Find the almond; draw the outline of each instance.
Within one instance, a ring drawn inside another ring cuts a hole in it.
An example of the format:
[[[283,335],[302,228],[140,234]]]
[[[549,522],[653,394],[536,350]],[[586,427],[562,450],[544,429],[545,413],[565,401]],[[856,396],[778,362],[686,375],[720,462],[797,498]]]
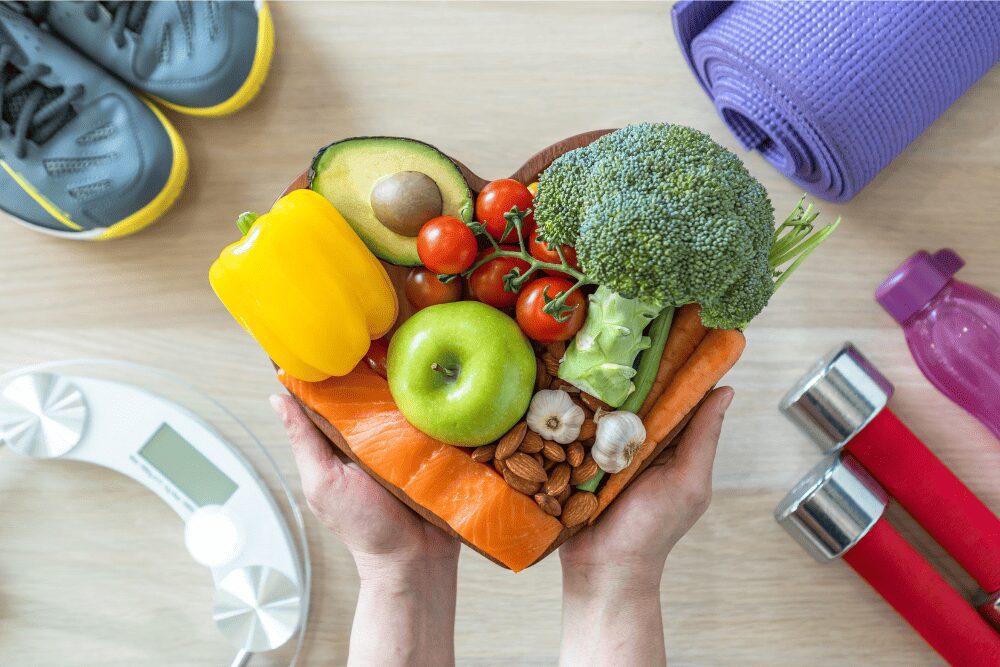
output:
[[[505,471],[506,467],[503,460],[499,459],[493,459],[493,465],[495,469],[498,473],[502,475]]]
[[[532,431],[528,431],[525,436],[520,446],[520,451],[530,454],[541,452],[544,446],[544,442],[540,435]]]
[[[582,425],[578,438],[581,440],[587,440],[595,437],[596,435],[597,426],[593,419],[586,419]]]
[[[540,487],[539,483],[526,480],[505,468],[503,475],[504,479],[509,486],[519,492],[532,496],[537,493]]]
[[[521,452],[516,452],[508,458],[504,460],[506,469],[513,474],[531,482],[541,483],[546,481],[548,477],[544,470],[543,466],[531,455]]]
[[[566,347],[565,342],[561,341],[557,341],[546,345],[546,352],[552,355],[557,360],[561,360],[565,353]]]
[[[557,497],[565,491],[568,487],[571,474],[570,466],[564,463],[560,463],[550,472],[549,477],[542,488],[543,492],[549,495]]]
[[[559,370],[559,357],[554,357],[550,352],[545,352],[541,358],[547,374],[553,377],[557,377]]]
[[[559,462],[546,459],[543,465],[544,470],[548,473],[556,466]]]
[[[495,458],[503,460],[506,459],[516,452],[527,432],[527,425],[525,421],[521,421],[499,440],[496,446],[495,454]]]
[[[585,392],[580,392],[581,399],[587,407],[596,412],[599,408],[605,411],[611,411],[612,409],[610,406],[598,398],[591,395]]]
[[[580,465],[583,461],[585,452],[582,444],[580,441],[576,441],[567,446],[566,451],[566,460],[569,464],[571,466],[575,467]]]
[[[488,462],[494,458],[494,453],[497,446],[493,444],[489,444],[478,447],[474,449],[470,457],[475,461],[482,463]]]
[[[566,452],[560,444],[553,441],[545,440],[542,452],[543,455],[546,459],[554,461],[561,462],[566,459]]]
[[[570,479],[570,484],[575,485],[584,483],[598,473],[599,468],[593,458],[588,454],[579,466],[574,467]]]
[[[571,496],[574,488],[567,484],[564,490],[560,493],[555,496],[557,501],[559,502],[561,506],[565,506],[567,501]]]
[[[579,492],[573,494],[567,501],[563,509],[561,516],[561,520],[564,526],[569,527],[573,527],[581,524],[588,520],[598,506],[598,501],[595,494],[588,492]]]
[[[538,463],[544,469],[545,464],[546,460],[541,453],[536,453],[531,455]]]
[[[536,391],[548,388],[551,381],[551,378],[547,372],[541,358],[536,357],[536,376],[535,387]]]
[[[545,513],[551,516],[559,516],[561,512],[561,507],[558,501],[550,495],[540,493],[533,496],[536,502]]]

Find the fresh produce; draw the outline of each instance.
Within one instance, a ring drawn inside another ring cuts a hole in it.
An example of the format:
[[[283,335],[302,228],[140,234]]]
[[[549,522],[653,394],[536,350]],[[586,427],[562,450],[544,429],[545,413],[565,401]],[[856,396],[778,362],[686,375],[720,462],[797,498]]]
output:
[[[517,298],[516,307],[516,319],[522,331],[531,339],[543,343],[569,340],[579,331],[584,322],[586,314],[586,300],[579,291],[572,293],[565,304],[571,309],[565,319],[559,320],[543,310],[546,305],[560,294],[572,289],[573,283],[566,279],[558,277],[546,277],[534,280],[524,287]]]
[[[383,378],[387,378],[387,360],[389,340],[385,337],[371,341],[371,345],[365,355],[364,360],[368,367],[379,376]]]
[[[391,263],[404,266],[421,265],[417,250],[416,236],[423,222],[440,215],[448,215],[470,223],[474,206],[470,189],[462,173],[452,160],[432,146],[409,139],[386,137],[361,137],[333,143],[321,149],[313,160],[309,187],[327,198],[342,214],[375,255]],[[435,194],[429,183],[418,175],[426,176],[436,187],[442,205],[437,209]]]
[[[562,245],[557,248],[540,239],[538,229],[533,229],[528,236],[528,248],[531,255],[541,261],[556,264],[560,263],[563,258],[575,269],[579,270],[575,249],[567,245]],[[546,269],[542,272],[552,275],[570,279],[571,277],[561,271],[550,269]]]
[[[437,273],[423,267],[414,267],[407,275],[404,287],[406,298],[414,308],[418,310],[437,304],[458,301],[462,295],[462,286],[460,281],[450,281],[445,283],[440,280]]]
[[[646,439],[626,468],[608,479],[598,493],[599,506],[589,521],[594,520],[628,484],[657,446],[697,405],[707,393],[738,360],[745,346],[745,338],[738,329],[710,329],[693,353],[686,361],[645,419]]]
[[[578,437],[586,415],[581,407],[575,404],[566,391],[546,389],[538,392],[532,397],[526,417],[527,427],[544,439],[563,444],[573,443]]]
[[[651,390],[658,371],[675,312],[675,308],[669,307],[662,310],[649,326],[648,335],[650,342],[650,347],[641,352],[636,374],[633,380],[634,390],[622,404],[621,409],[630,412],[638,412]]]
[[[634,413],[626,411],[616,411],[603,414],[598,418],[596,438],[591,450],[591,455],[601,470],[608,473],[616,473],[626,468],[646,439],[646,430],[641,419]]]
[[[420,259],[427,268],[439,274],[455,274],[463,272],[471,266],[477,255],[478,247],[474,234],[466,224],[453,216],[439,216],[428,221],[422,226],[417,237],[417,248]]]
[[[523,213],[532,207],[533,196],[526,186],[513,179],[499,179],[491,182],[484,187],[477,197],[475,207],[476,218],[484,227],[486,232],[498,242],[513,241],[517,238],[507,227],[506,215],[515,207]],[[529,213],[524,220],[525,224],[529,227],[533,226],[533,217]]]
[[[251,334],[277,365],[296,378],[312,382],[346,374],[361,361],[373,340],[382,336],[394,325],[398,311],[397,294],[385,270],[335,208],[325,198],[309,190],[296,190],[278,200],[268,214],[243,213],[237,223],[245,237],[224,249],[209,271],[209,280],[216,294],[236,320]]]
[[[442,215],[443,205],[440,189],[432,178],[423,173],[415,171],[402,171],[385,177],[377,181],[371,192],[370,201],[374,215],[383,225],[392,231],[407,237],[416,236],[424,224],[429,220]]]
[[[634,388],[632,380],[636,373],[632,363],[640,351],[650,348],[650,339],[643,333],[646,327],[661,311],[659,304],[638,298],[626,298],[602,285],[589,298],[589,313],[583,327],[567,350],[559,369],[559,377],[615,407],[622,405]]]
[[[580,280],[659,309],[701,303],[701,317],[706,327],[743,328],[764,308],[773,292],[836,226],[837,222],[812,235],[816,213],[800,205],[775,229],[771,204],[764,187],[751,176],[737,156],[694,129],[668,124],[632,125],[599,138],[590,145],[560,156],[542,173],[534,206],[539,233],[547,242],[574,245],[583,274]],[[630,392],[636,350],[612,345],[606,358],[592,350],[570,345],[560,377],[617,406]],[[645,324],[639,320],[623,324],[632,331]],[[592,307],[589,317],[600,317],[602,313]],[[563,305],[557,300],[549,306],[555,311]]]
[[[469,287],[472,298],[500,309],[512,307],[517,301],[518,295],[517,291],[508,291],[505,286],[505,276],[511,274],[515,269],[520,272],[527,272],[529,264],[517,256],[516,247],[512,246],[500,246],[508,255],[500,256],[484,261],[484,259],[495,254],[492,250],[484,250],[480,252],[473,269],[468,275]]]
[[[433,437],[454,445],[473,447],[492,442],[508,431],[525,413],[531,399],[535,379],[536,361],[530,345],[511,318],[484,304],[472,300],[431,306],[416,313],[399,328],[391,340],[388,357],[388,380],[393,399],[412,425]]]
[[[289,390],[336,429],[350,446],[350,453],[363,467],[410,505],[438,518],[450,529],[480,551],[515,571],[524,569],[542,556],[559,536],[563,528],[559,521],[541,511],[533,499],[514,490],[490,467],[475,461],[465,452],[426,435],[411,425],[394,403],[387,382],[362,365],[346,376],[319,383],[305,383],[285,375],[279,378]]]
[[[637,413],[641,417],[645,417],[658,399],[671,383],[675,375],[701,342],[708,330],[701,322],[699,314],[700,307],[696,304],[688,304],[676,310],[665,346],[659,360],[659,366],[651,388]]]

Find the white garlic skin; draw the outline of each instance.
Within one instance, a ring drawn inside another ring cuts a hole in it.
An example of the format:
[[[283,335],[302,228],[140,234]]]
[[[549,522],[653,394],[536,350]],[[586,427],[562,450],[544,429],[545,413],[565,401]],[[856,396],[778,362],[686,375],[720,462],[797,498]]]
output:
[[[602,414],[595,418],[597,422],[596,439],[590,453],[600,469],[608,473],[616,473],[626,468],[632,461],[636,453],[646,440],[646,430],[640,417],[629,411],[617,411]]]
[[[533,395],[526,417],[526,421],[529,428],[540,435],[544,439],[554,441],[561,444],[569,444],[578,438],[585,416],[583,409],[573,401],[567,392],[560,390],[542,390]]]

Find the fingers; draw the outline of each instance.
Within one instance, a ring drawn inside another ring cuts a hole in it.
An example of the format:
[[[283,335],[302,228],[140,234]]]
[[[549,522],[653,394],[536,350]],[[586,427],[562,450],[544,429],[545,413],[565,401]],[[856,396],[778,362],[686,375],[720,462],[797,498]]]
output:
[[[294,400],[289,396],[272,395],[269,399],[272,407],[282,420],[291,445],[293,454],[302,482],[304,496],[313,504],[313,499],[320,497],[327,488],[331,479],[331,473],[344,464],[336,456],[330,443],[308,418]]]
[[[700,484],[710,487],[713,466],[724,415],[735,393],[731,387],[722,387],[713,391],[700,407],[685,429],[671,461],[671,467],[674,474],[678,474],[693,484]]]

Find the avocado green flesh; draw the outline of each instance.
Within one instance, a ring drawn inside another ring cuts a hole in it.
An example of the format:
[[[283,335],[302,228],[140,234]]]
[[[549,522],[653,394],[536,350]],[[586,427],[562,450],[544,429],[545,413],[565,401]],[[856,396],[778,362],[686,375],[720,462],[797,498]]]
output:
[[[378,220],[370,203],[372,190],[381,178],[403,171],[421,172],[432,178],[440,188],[443,204],[443,214],[454,216],[466,222],[471,221],[473,206],[471,191],[460,171],[450,159],[432,146],[411,139],[376,137],[351,139],[332,144],[321,151],[314,161],[309,187],[326,197],[343,216],[375,255],[394,264],[406,266],[419,266],[421,262],[417,253],[416,238],[399,234],[386,227]]]

